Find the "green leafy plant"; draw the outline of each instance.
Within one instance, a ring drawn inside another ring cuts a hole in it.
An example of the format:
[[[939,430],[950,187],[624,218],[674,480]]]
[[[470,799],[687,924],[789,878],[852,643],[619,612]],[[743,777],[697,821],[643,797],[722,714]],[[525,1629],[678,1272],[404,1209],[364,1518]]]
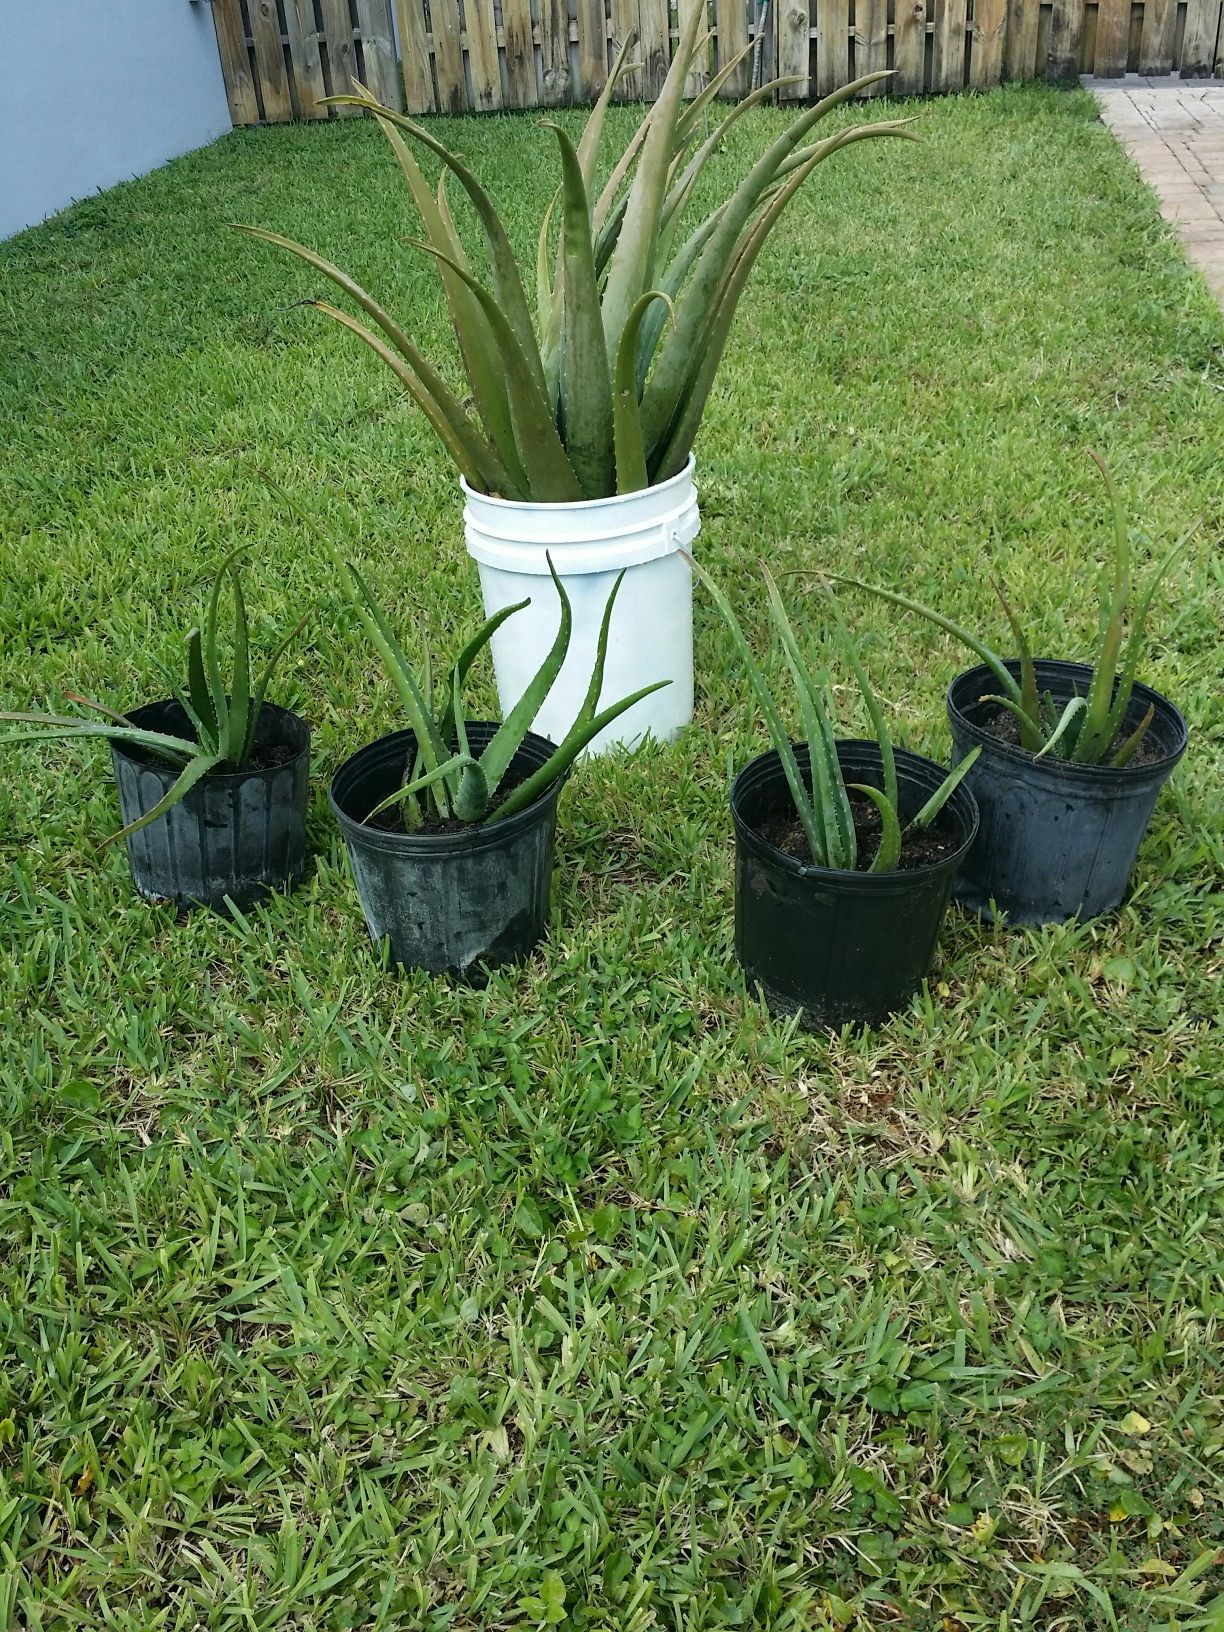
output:
[[[367,815],[367,821],[396,805],[404,805],[404,826],[410,830],[422,822],[421,794],[437,817],[478,824],[503,819],[528,806],[568,772],[576,758],[598,733],[642,699],[671,683],[666,680],[655,682],[600,710],[610,621],[624,573],[618,575],[605,605],[591,678],[580,710],[565,738],[545,763],[498,800],[499,790],[568,653],[572,627],[571,603],[549,557],[549,567],[560,600],[560,620],[554,642],[526,690],[479,757],[470,750],[462,692],[470,668],[502,623],[531,603],[528,599],[503,609],[485,622],[451,664],[437,695],[433,696],[428,658],[420,675],[408,661],[393,630],[358,568],[346,561],[354,608],[396,691],[416,740],[415,754],[401,786]]]
[[[412,243],[436,259],[475,412],[460,400],[403,327],[351,277],[316,252],[280,234],[248,225],[238,229],[294,253],[338,286],[375,327],[321,299],[309,302],[364,340],[413,396],[472,488],[513,499],[560,503],[635,491],[680,472],[688,459],[747,278],[768,235],[801,185],[821,161],[857,141],[909,134],[905,121],[876,121],[845,127],[821,142],[804,144],[816,123],[887,73],[865,75],[802,113],[766,150],[720,204],[688,231],[684,221],[699,180],[737,119],[791,80],[775,80],[748,95],[707,130],[705,114],[745,53],[730,61],[686,108],[682,96],[706,9],[698,5],[687,19],[662,90],[600,191],[595,192],[604,115],[634,40],[627,38],[576,147],[559,124],[542,121],[558,142],[561,179],[537,241],[535,319],[509,238],[493,200],[467,165],[425,126],[379,103],[365,88],[327,100],[365,109],[376,118],[399,162],[425,232]],[[475,274],[450,214],[444,186],[448,173],[463,188],[475,209],[488,255],[492,287]],[[441,179],[433,190],[402,132],[441,161]],[[551,219],[559,204],[560,226],[554,250]]]
[[[1097,640],[1088,694],[1077,694],[1060,709],[1051,694],[1039,690],[1031,641],[1000,582],[993,585],[1016,643],[1020,673],[1018,681],[1000,656],[976,635],[932,609],[890,589],[836,574],[833,581],[854,586],[924,617],[962,642],[989,668],[1001,687],[999,694],[986,694],[982,700],[995,702],[1018,719],[1020,745],[1039,759],[1048,754],[1074,763],[1125,766],[1141,743],[1155,715],[1152,704],[1124,737],[1148,615],[1155,593],[1198,528],[1197,521],[1176,543],[1150,575],[1132,610],[1132,543],[1119,492],[1105,461],[1095,451],[1087,450],[1101,472],[1111,504],[1113,523],[1113,558],[1101,571]]]
[[[880,751],[883,789],[864,783],[845,783],[837,751],[831,684],[827,672],[814,672],[807,666],[772,573],[762,565],[772,616],[793,681],[809,754],[810,777],[804,778],[789,731],[729,600],[708,573],[690,557],[689,561],[727,625],[761,707],[815,865],[833,869],[856,870],[861,865],[849,791],[860,792],[875,805],[881,820],[881,839],[866,872],[892,872],[899,862],[905,831],[924,828],[935,819],[980,753],[978,748],[958,764],[907,825],[902,827],[894,750],[884,717],[835,597],[829,596],[837,647],[852,669]]]
[[[225,558],[214,579],[202,626],[192,628],[186,638],[186,687],[176,694],[194,730],[194,738],[146,730],[99,702],[72,692],[64,694],[72,701],[105,717],[104,722],[39,712],[0,712],[0,722],[21,725],[25,729],[0,734],[0,747],[23,742],[101,737],[143,748],[181,770],[179,777],[152,809],[102,842],[108,843],[131,834],[161,816],[208,774],[236,772],[248,765],[257,738],[264,703],[277,663],[306,622],[306,615],[281,639],[256,680],[252,683],[248,621],[237,561],[249,546],[240,546]],[[227,581],[232,591],[232,662],[228,675],[223,668],[220,634],[220,602]]]

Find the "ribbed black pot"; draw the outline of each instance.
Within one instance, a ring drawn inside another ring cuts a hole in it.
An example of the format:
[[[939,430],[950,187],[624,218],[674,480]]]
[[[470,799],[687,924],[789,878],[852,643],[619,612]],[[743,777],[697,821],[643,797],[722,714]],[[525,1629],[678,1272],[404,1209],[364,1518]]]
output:
[[[1134,727],[1151,704],[1155,712],[1146,740],[1160,751],[1157,760],[1118,768],[1076,764],[1047,756],[1041,760],[985,729],[999,707],[981,700],[998,691],[998,680],[984,664],[957,676],[947,691],[947,709],[957,762],[978,744],[983,752],[965,780],[978,801],[981,819],[978,835],[956,884],[956,899],[988,919],[998,913],[1015,925],[1060,922],[1077,916],[1085,920],[1115,909],[1124,898],[1138,851],[1160,791],[1187,748],[1187,727],[1178,709],[1160,693],[1136,683],[1126,725]],[[1050,692],[1059,706],[1089,689],[1092,668],[1076,663],[1040,660],[1036,665],[1039,689]],[[1008,662],[1007,668],[1019,677],[1019,663]]]
[[[735,779],[730,800],[736,835],[736,954],[750,981],[758,984],[769,1007],[781,1015],[799,1013],[808,1030],[879,1023],[906,1004],[920,985],[930,965],[957,870],[977,830],[976,806],[963,784],[953,792],[941,819],[953,824],[959,841],[954,852],[933,865],[880,874],[819,868],[787,854],[760,835],[759,825],[769,814],[794,811],[778,753],[773,750],[752,761]],[[902,823],[912,817],[939,787],[947,772],[922,756],[895,750]],[[839,741],[838,757],[847,781],[882,784],[880,751],[875,742]],[[794,745],[804,777],[810,775],[807,745]]]
[[[310,735],[305,721],[288,710],[266,702],[262,709],[256,747],[280,746],[292,750],[292,758],[272,768],[206,776],[162,816],[125,839],[136,890],[148,899],[169,899],[186,909],[201,905],[224,911],[227,897],[242,911],[272,892],[291,890],[304,866]],[[146,750],[112,741],[112,762],[124,826],[152,809],[176,781],[180,770]],[[131,710],[127,717],[140,728],[191,738],[195,734],[181,703],[168,699]]]
[[[338,768],[331,785],[331,805],[344,837],[371,939],[396,964],[478,983],[488,969],[525,958],[543,938],[547,925],[559,782],[524,810],[504,820],[444,833],[404,833],[365,825],[364,818],[400,785],[416,740],[412,732],[404,730],[367,745]],[[556,750],[545,738],[529,732],[511,763],[511,770],[530,773],[542,766]],[[499,727],[493,722],[467,722],[467,734],[472,751],[479,755]]]

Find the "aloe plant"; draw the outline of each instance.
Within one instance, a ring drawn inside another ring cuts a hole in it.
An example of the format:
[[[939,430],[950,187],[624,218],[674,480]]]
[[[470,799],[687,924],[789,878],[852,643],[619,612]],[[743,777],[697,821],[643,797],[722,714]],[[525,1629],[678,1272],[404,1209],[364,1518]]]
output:
[[[561,503],[635,491],[678,473],[687,462],[743,290],[764,242],[798,189],[824,159],[859,140],[910,135],[904,120],[852,124],[813,144],[805,138],[829,113],[888,74],[864,75],[798,116],[708,215],[690,227],[685,220],[698,182],[735,122],[791,79],[772,80],[712,122],[705,117],[744,53],[727,64],[686,107],[682,95],[706,9],[701,5],[691,10],[660,94],[600,190],[595,190],[605,113],[634,41],[627,38],[577,145],[557,123],[542,121],[557,143],[561,181],[537,237],[534,316],[523,275],[494,202],[464,161],[422,124],[378,102],[365,87],[327,100],[367,110],[378,121],[403,172],[424,232],[411,242],[435,259],[467,378],[471,411],[396,318],[340,268],[301,243],[259,227],[238,229],[293,253],[334,283],[369,322],[323,300],[308,302],[361,338],[394,373],[420,407],[471,487],[515,500]],[[491,270],[491,285],[476,274],[452,222],[444,184],[449,174],[466,193],[478,216]],[[414,145],[442,163],[436,192],[420,168]],[[560,217],[555,250],[551,240],[553,213]]]
[[[549,557],[549,566],[561,605],[557,635],[530,684],[479,757],[470,752],[462,692],[471,667],[503,622],[530,604],[529,599],[503,609],[485,622],[454,659],[436,696],[432,695],[428,661],[420,674],[408,660],[386,616],[357,567],[345,561],[351,602],[402,704],[417,745],[401,786],[367,815],[367,822],[393,806],[403,805],[405,827],[412,831],[423,818],[421,796],[437,817],[475,824],[503,819],[528,806],[562,778],[596,735],[638,702],[671,682],[662,679],[600,709],[610,623],[624,572],[617,577],[605,605],[590,682],[581,707],[567,735],[542,766],[499,798],[500,789],[517,753],[568,654],[572,628],[571,604]]]
[[[68,700],[105,717],[101,721],[34,711],[0,712],[1,723],[22,725],[23,730],[0,733],[0,749],[17,743],[102,737],[144,749],[182,771],[178,778],[155,807],[102,842],[106,844],[127,836],[165,814],[207,775],[241,770],[251,759],[270,682],[280,658],[306,622],[306,615],[279,641],[257,679],[252,681],[248,620],[237,561],[249,546],[239,546],[224,559],[214,579],[201,627],[193,627],[185,638],[186,686],[176,694],[196,734],[190,737],[144,730],[97,700],[66,692]],[[232,660],[228,674],[224,671],[220,635],[220,602],[227,581],[232,591]]]
[[[845,782],[837,752],[832,693],[828,674],[809,669],[774,579],[767,566],[762,567],[771,613],[794,685],[809,755],[809,777],[803,776],[790,733],[740,623],[724,593],[706,570],[689,556],[690,565],[711,596],[728,629],[760,705],[815,865],[838,870],[858,870],[861,861],[849,792],[854,790],[872,801],[881,819],[881,839],[866,871],[880,873],[897,869],[906,830],[930,826],[981,752],[976,748],[951,771],[924,806],[902,827],[894,749],[882,711],[835,596],[829,595],[836,645],[853,672],[880,752],[883,787]]]
[[[1102,474],[1114,522],[1111,558],[1101,571],[1097,641],[1088,691],[1073,697],[1060,709],[1049,692],[1040,693],[1032,643],[1001,582],[992,583],[1016,645],[1020,675],[1018,681],[1003,659],[977,635],[932,609],[893,590],[842,575],[830,574],[834,582],[852,585],[925,618],[960,641],[988,667],[1000,686],[1000,693],[984,695],[983,701],[995,702],[1018,720],[1020,746],[1038,758],[1049,755],[1079,764],[1125,766],[1143,740],[1155,715],[1151,704],[1124,737],[1148,615],[1157,590],[1197,530],[1197,522],[1183,534],[1153,570],[1132,609],[1132,541],[1120,495],[1105,460],[1093,450],[1087,450]]]

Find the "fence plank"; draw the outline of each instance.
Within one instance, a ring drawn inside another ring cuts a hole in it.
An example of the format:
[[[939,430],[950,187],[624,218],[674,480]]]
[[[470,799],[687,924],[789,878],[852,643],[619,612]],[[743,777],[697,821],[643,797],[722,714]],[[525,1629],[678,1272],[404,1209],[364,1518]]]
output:
[[[965,80],[966,37],[967,27],[967,0],[940,0],[933,44],[933,89],[958,91],[963,88]]]
[[[459,113],[465,111],[468,105],[462,50],[461,24],[457,0],[431,0],[430,15],[432,25],[434,62],[437,81],[437,104],[439,113]]]
[[[405,111],[414,114],[436,111],[436,103],[422,0],[395,0],[395,12],[399,35]]]
[[[778,46],[775,0],[764,0],[764,4],[757,4],[752,32],[755,48],[752,55],[753,71],[756,85],[764,85],[778,76]]]
[[[1040,0],[1009,0],[1005,48],[1005,76],[1010,80],[1031,80],[1037,71],[1037,44],[1040,14]],[[1130,0],[1125,0],[1129,16]]]
[[[1173,65],[1177,11],[1177,0],[1147,0],[1143,7],[1140,49],[1139,72],[1144,75],[1163,75],[1169,73]]]
[[[323,37],[327,52],[328,80],[331,94],[350,94],[353,89],[353,78],[358,72],[356,52],[347,0],[320,0],[323,26]],[[359,111],[351,108],[340,108],[332,111],[342,116],[356,115]]]
[[[532,108],[539,104],[539,99],[530,7],[530,0],[502,0],[504,45],[509,105],[513,108]]]
[[[361,43],[361,56],[364,66],[363,82],[383,104],[399,111],[402,105],[399,70],[391,12],[390,0],[355,0],[357,22]]]
[[[662,88],[670,61],[670,24],[668,0],[639,0],[639,31],[642,66],[640,77],[640,94],[644,100],[651,101],[657,97]]]
[[[1050,34],[1044,77],[1052,83],[1072,84],[1077,80],[1084,23],[1084,0],[1054,0],[1051,17]]]
[[[854,78],[887,69],[888,29],[887,0],[855,0],[855,47]],[[865,93],[873,96],[883,94],[887,82],[881,82]]]
[[[545,106],[563,105],[578,100],[578,91],[574,85],[570,55],[568,0],[538,0],[539,29],[542,63],[542,101]]]
[[[925,0],[896,0],[894,27],[894,77],[889,86],[890,93],[900,95],[922,94],[924,82],[927,8]]]
[[[245,29],[238,0],[213,0],[213,18],[232,121],[235,125],[251,125],[259,122],[259,110],[251,68]]]
[[[476,111],[492,111],[500,108],[503,104],[500,70],[492,4],[487,0],[463,0],[462,10],[467,49],[467,61],[471,84],[471,108]]]
[[[747,0],[715,0],[718,67],[722,69],[748,42]],[[745,61],[735,70],[726,83],[721,94],[729,99],[739,99],[747,92],[751,70],[749,62]]]
[[[305,119],[327,118],[328,110],[322,101],[326,93],[319,39],[312,0],[284,0],[285,22],[294,82],[296,87],[299,115]]]
[[[817,11],[816,95],[822,98],[849,81],[851,77],[850,60],[850,24],[848,0],[818,0]]]
[[[1216,42],[1219,30],[1221,10],[1220,0],[1188,0],[1182,49],[1181,77],[1185,79],[1210,76],[1213,72]]]
[[[639,37],[638,42],[631,52],[629,60],[631,64],[639,64],[643,54],[640,42],[639,5],[637,0],[611,0],[610,11],[610,21],[614,57],[631,33]],[[640,66],[630,66],[622,74],[615,94],[617,101],[640,100],[642,96],[641,84],[642,78]]]
[[[776,23],[778,50],[778,76],[797,76],[797,83],[781,87],[778,100],[808,100],[811,52],[809,0],[777,0]]]
[[[579,78],[578,96],[593,100],[597,98],[607,80],[607,27],[603,0],[577,0],[577,15]]]
[[[248,10],[265,121],[285,122],[293,119],[293,108],[281,36],[280,24],[276,0],[249,0]]]
[[[1098,77],[1118,77],[1125,73],[1131,11],[1131,0],[1100,0],[1097,11],[1093,72]]]
[[[700,37],[686,78],[684,96],[697,97],[709,82],[711,42],[709,35],[708,0],[676,0],[678,30],[681,32],[695,9],[701,11],[706,19],[702,32],[706,37],[703,45]]]
[[[1007,0],[974,0],[974,13],[971,34],[969,82],[974,89],[998,85],[1002,75],[1007,12],[1006,7]]]

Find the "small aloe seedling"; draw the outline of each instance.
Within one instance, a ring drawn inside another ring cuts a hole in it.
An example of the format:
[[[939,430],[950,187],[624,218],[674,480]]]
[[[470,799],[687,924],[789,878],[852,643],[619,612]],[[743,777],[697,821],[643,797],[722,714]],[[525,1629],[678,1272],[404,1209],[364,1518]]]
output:
[[[214,578],[202,626],[191,629],[185,640],[186,688],[177,696],[195,732],[194,738],[140,729],[126,716],[97,701],[72,692],[64,694],[73,702],[105,717],[101,721],[37,712],[0,712],[0,722],[26,727],[0,736],[0,747],[22,742],[102,737],[145,749],[174,766],[182,766],[181,773],[164,797],[149,811],[102,842],[108,843],[131,834],[163,815],[208,774],[239,771],[249,763],[258,734],[262,710],[276,665],[305,623],[305,614],[277,645],[256,681],[252,683],[248,623],[237,560],[249,546],[243,545],[228,554]],[[227,675],[223,667],[219,626],[221,597],[227,581],[232,591],[232,665]]]
[[[978,757],[978,748],[959,763],[912,819],[902,828],[894,750],[884,717],[836,599],[830,595],[837,645],[853,672],[880,750],[883,789],[864,783],[845,783],[838,755],[829,675],[812,672],[807,666],[774,579],[766,566],[762,567],[773,618],[795,688],[809,754],[810,778],[804,778],[787,728],[741,626],[723,592],[701,566],[689,556],[690,565],[705,586],[728,627],[762,709],[815,865],[846,871],[859,869],[858,844],[849,791],[860,792],[874,804],[881,818],[881,841],[867,871],[882,874],[898,867],[905,831],[930,825]]]
[[[1018,719],[1020,745],[1038,758],[1049,755],[1079,764],[1125,766],[1145,737],[1155,713],[1151,705],[1124,737],[1148,615],[1154,596],[1199,526],[1196,521],[1156,566],[1131,610],[1132,574],[1131,539],[1117,486],[1103,458],[1089,449],[1103,477],[1111,504],[1114,530],[1112,561],[1102,568],[1096,649],[1088,693],[1074,696],[1060,709],[1051,694],[1039,690],[1032,644],[1001,583],[993,585],[1016,644],[1020,673],[1018,681],[998,654],[971,631],[926,606],[888,588],[837,575],[830,576],[926,618],[964,644],[990,669],[1001,690],[982,699],[997,703]]]
[[[503,609],[487,620],[452,662],[438,697],[432,697],[427,663],[420,678],[406,657],[386,617],[358,569],[346,561],[354,608],[396,691],[416,739],[416,751],[401,787],[368,814],[367,821],[393,806],[405,806],[405,826],[411,829],[421,822],[421,794],[440,818],[478,824],[504,818],[530,805],[566,774],[578,756],[597,734],[641,700],[671,682],[659,680],[600,710],[610,622],[624,573],[619,574],[605,604],[593,671],[581,708],[567,735],[546,762],[499,800],[499,790],[568,653],[572,628],[571,603],[549,557],[548,563],[560,602],[560,618],[556,639],[526,690],[479,757],[469,750],[462,691],[469,669],[503,623],[530,604],[529,599]]]

